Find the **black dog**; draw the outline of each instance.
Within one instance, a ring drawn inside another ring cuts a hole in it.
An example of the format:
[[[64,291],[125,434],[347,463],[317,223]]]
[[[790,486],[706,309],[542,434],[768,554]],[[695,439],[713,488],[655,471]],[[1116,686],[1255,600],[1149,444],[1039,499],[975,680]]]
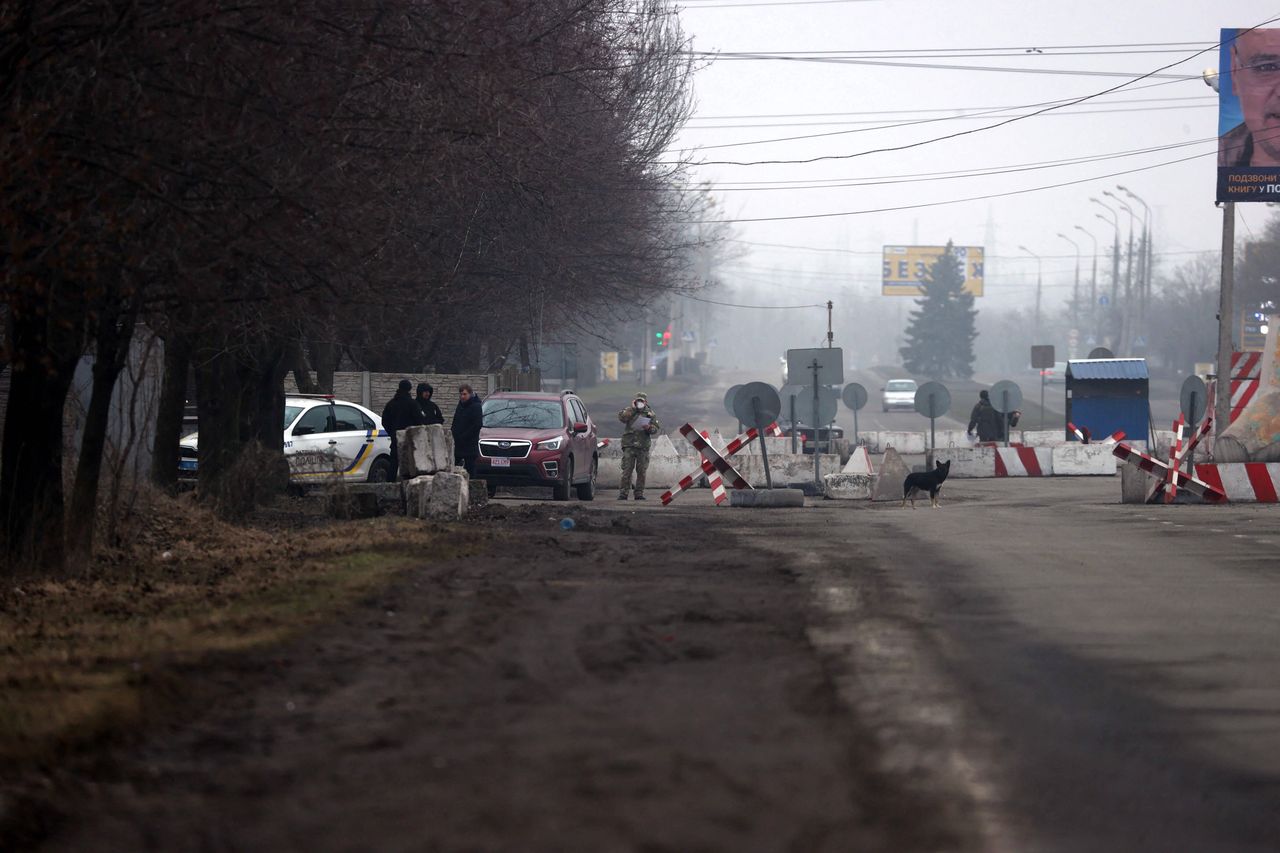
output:
[[[931,506],[936,507],[940,506],[938,499],[943,482],[947,479],[951,462],[938,462],[934,470],[926,472],[909,474],[903,482],[904,494],[902,506],[906,506],[908,499],[914,509],[915,492],[927,490],[930,494]]]

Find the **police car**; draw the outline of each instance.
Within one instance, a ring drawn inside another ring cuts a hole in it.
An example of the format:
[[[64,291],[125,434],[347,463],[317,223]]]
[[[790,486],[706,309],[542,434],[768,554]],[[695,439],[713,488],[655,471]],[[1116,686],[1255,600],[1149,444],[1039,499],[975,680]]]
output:
[[[339,477],[346,482],[385,482],[392,478],[389,435],[383,428],[379,417],[363,406],[324,395],[292,395],[285,400],[283,445],[293,482],[301,484]],[[181,477],[194,478],[198,471],[198,432],[181,439],[179,473]]]

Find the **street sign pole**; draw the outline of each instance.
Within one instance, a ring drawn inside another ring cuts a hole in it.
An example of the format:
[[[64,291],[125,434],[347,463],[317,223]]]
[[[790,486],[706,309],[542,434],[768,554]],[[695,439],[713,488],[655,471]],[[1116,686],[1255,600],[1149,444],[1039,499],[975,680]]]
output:
[[[811,365],[813,376],[813,423],[815,432],[814,445],[814,480],[815,486],[821,486],[820,465],[819,422],[820,418],[819,405],[819,378],[820,364],[816,358]]]
[[[854,411],[854,442],[853,446],[856,448],[859,444],[858,414],[856,408]]]
[[[762,461],[764,468],[767,488],[771,490],[773,487],[767,449],[767,436],[763,433],[763,428],[758,428],[761,430],[759,438],[761,451]],[[762,414],[760,401],[758,396],[752,396],[752,408],[756,424],[764,423],[765,419]]]
[[[1043,371],[1041,373],[1041,384],[1040,405],[1041,411],[1040,428],[1042,432],[1045,428],[1045,377]]]
[[[1009,445],[1009,434],[1011,430],[1010,423],[1010,412],[1011,408],[1009,404],[1009,391],[1006,389],[1001,392],[1003,416],[1005,420],[1004,441],[1004,445],[1007,449]]]
[[[789,397],[790,405],[791,445],[792,456],[798,454],[798,440],[796,418],[796,397],[794,394]]]

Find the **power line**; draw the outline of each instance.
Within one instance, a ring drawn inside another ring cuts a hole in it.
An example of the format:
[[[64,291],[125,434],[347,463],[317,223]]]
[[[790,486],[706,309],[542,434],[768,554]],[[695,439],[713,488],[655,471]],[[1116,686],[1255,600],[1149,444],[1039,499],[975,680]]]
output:
[[[881,257],[884,250],[856,250],[833,247],[825,247],[771,243],[735,238],[726,238],[726,242],[733,242],[749,246],[818,252],[824,252],[863,256]],[[1191,250],[1160,252],[1152,253],[1157,257],[1203,254],[1212,254],[1220,252],[1220,247],[1202,250]],[[1075,253],[1058,255],[1041,255],[1045,259],[1075,259]],[[1021,255],[1011,256],[989,255],[989,259],[1031,259]],[[1107,253],[1099,252],[1100,256]]]
[[[687,224],[721,224],[755,222],[807,220],[902,211],[1008,197],[1070,186],[1078,185],[1125,175],[1140,173],[1201,158],[1207,156],[1216,156],[1216,152],[1203,153],[1148,166],[1054,184],[979,196],[882,208],[815,214],[805,214],[788,216],[709,220],[693,220]]]
[[[684,295],[684,298],[709,304],[721,306],[747,309],[770,310],[786,310],[819,308],[826,309],[826,304],[784,305],[751,305],[732,303],[708,299],[690,295]]]
[[[1002,108],[987,106],[980,107],[949,107],[888,110],[846,111],[805,113],[757,114],[691,116],[690,121],[761,120],[769,119],[810,118],[896,115],[938,113],[966,113],[1002,109],[1017,109],[1012,106]],[[1162,98],[1145,98],[1110,100],[1106,102],[1111,105],[1130,104],[1153,104],[1202,100],[1217,101],[1217,95],[1205,95],[1201,96],[1178,96]]]
[[[850,159],[871,154],[905,150],[960,137],[989,131],[1068,106],[1073,106],[1114,92],[1155,76],[1160,72],[1189,61],[1217,47],[1216,45],[1195,52],[1191,55],[1106,89],[1075,99],[1063,104],[1048,106],[1030,113],[1012,117],[993,124],[902,145],[888,147],[843,155],[827,155],[818,157],[792,160],[732,161],[704,161],[701,165],[736,165],[740,166],[802,164],[830,160]],[[1259,28],[1280,19],[1276,16],[1242,32]]]

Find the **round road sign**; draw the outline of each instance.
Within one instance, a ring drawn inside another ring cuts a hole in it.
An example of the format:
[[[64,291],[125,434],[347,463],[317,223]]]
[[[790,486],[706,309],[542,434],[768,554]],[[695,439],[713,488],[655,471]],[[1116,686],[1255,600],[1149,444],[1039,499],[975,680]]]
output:
[[[1090,352],[1088,356],[1089,359],[1110,359],[1115,357],[1113,352],[1109,349],[1105,347],[1097,347]]]
[[[733,412],[741,422],[760,429],[776,420],[781,410],[781,402],[777,391],[769,384],[762,382],[753,382],[744,384],[738,391],[733,402]]]
[[[738,391],[743,387],[742,384],[737,384],[730,387],[726,392],[724,398],[724,406],[727,412],[732,415],[736,415],[734,411],[733,404]]]
[[[927,417],[934,418],[943,417],[948,413],[951,403],[951,397],[949,392],[941,383],[930,381],[920,386],[916,392],[914,405],[917,412]]]
[[[858,383],[849,383],[844,387],[841,397],[846,406],[853,411],[858,411],[865,406],[868,400],[868,393],[864,386]]]
[[[989,395],[992,404],[996,411],[1006,415],[1018,409],[1022,401],[1022,393],[1019,386],[1015,382],[1008,380],[1001,380],[991,387]]]
[[[1188,424],[1194,426],[1198,424],[1204,416],[1207,408],[1207,386],[1199,376],[1190,375],[1183,382],[1180,393],[1180,408]]]

